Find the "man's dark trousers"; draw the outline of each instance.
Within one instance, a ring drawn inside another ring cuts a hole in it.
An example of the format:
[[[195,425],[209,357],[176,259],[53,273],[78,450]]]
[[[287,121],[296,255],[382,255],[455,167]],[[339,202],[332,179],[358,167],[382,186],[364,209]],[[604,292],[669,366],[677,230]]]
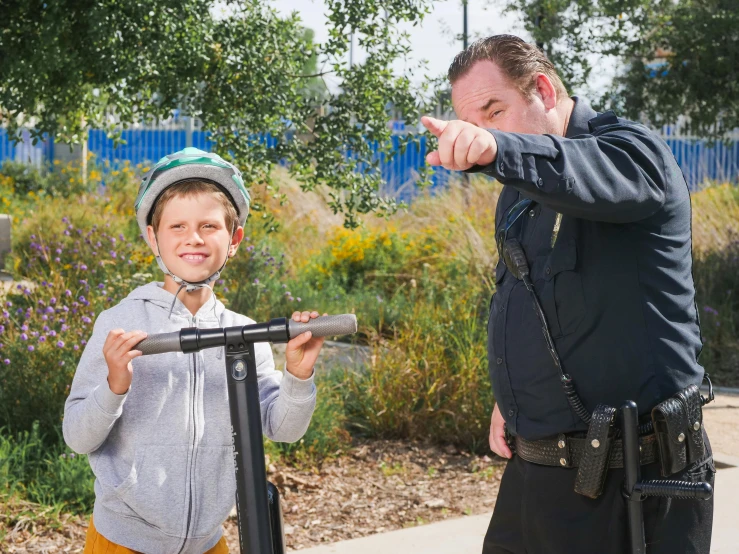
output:
[[[624,474],[622,469],[610,469],[603,493],[596,501],[573,492],[577,470],[531,464],[514,455],[508,463],[503,476],[493,516],[484,541],[483,554],[629,554],[627,507],[622,492]],[[649,498],[643,502],[647,548],[647,554],[709,554],[713,515],[713,500],[680,500],[661,498]],[[711,454],[707,458],[668,478],[696,482],[705,481],[713,485],[715,468]],[[641,467],[642,479],[661,479],[658,463],[652,463]],[[708,453],[711,446],[706,442]]]

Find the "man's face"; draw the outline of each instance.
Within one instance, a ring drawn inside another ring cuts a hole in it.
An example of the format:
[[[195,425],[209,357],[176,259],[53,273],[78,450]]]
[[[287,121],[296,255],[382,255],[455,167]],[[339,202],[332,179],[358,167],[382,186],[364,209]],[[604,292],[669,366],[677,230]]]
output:
[[[548,110],[537,91],[528,99],[506,78],[496,64],[490,61],[479,61],[462,77],[452,85],[452,103],[458,118],[482,128],[511,132],[534,134],[552,133],[551,124],[547,116]]]
[[[232,242],[237,246],[243,233],[240,226],[232,239],[231,230],[226,228],[224,208],[213,194],[198,194],[187,196],[174,196],[164,207],[156,236],[159,253],[167,268],[175,275],[189,282],[197,282],[206,279],[215,273],[222,266],[231,246]],[[155,244],[153,226],[148,227],[150,243]]]

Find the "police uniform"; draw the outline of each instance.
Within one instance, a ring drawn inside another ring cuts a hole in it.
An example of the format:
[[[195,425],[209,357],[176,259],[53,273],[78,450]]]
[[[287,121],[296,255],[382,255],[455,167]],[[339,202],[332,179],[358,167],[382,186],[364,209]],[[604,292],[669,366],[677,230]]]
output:
[[[612,112],[598,115],[585,101],[576,97],[565,137],[509,133],[491,130],[498,144],[497,158],[491,165],[473,168],[505,184],[497,205],[496,226],[504,225],[507,211],[519,200],[527,197],[535,202],[509,230],[521,243],[530,267],[530,274],[562,363],[589,413],[600,403],[617,407],[627,400],[635,401],[646,419],[654,406],[689,385],[702,383],[704,371],[697,361],[701,342],[692,271],[690,194],[683,175],[667,144],[645,126],[616,117]],[[574,493],[575,468],[539,466],[514,456],[505,469],[494,514],[483,546],[483,553],[627,553],[626,503],[622,495],[623,469],[609,469],[603,492],[596,500]],[[589,428],[574,412],[563,391],[558,370],[547,347],[529,292],[501,261],[496,268],[496,291],[491,302],[488,332],[489,369],[495,397],[509,433],[533,441],[561,435],[577,436]],[[714,502],[649,498],[644,502],[646,540],[649,553],[709,552]],[[714,468],[708,444],[708,457],[671,478],[713,483]],[[659,478],[657,463],[642,466],[643,478]]]

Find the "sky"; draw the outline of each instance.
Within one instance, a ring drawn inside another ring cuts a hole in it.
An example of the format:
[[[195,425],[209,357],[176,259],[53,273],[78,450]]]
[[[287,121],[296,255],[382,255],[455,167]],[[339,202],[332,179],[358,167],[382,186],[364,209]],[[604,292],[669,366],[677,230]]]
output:
[[[462,33],[463,25],[463,9],[461,0],[442,0],[433,3],[433,11],[424,20],[420,26],[414,27],[409,24],[403,29],[410,33],[411,41],[411,60],[415,62],[427,60],[427,74],[434,77],[445,74],[453,58],[462,48],[462,41],[455,41],[452,33]],[[470,43],[475,37],[504,33],[516,34],[527,40],[531,39],[525,32],[521,23],[512,15],[501,15],[502,0],[487,1],[479,0],[468,0],[468,31]],[[282,14],[287,15],[293,12],[298,12],[305,26],[315,30],[315,42],[323,42],[327,39],[326,8],[322,0],[271,0],[270,4]],[[363,55],[355,40],[353,61],[361,63]],[[338,83],[329,79],[327,83],[331,89],[338,88]],[[394,69],[400,72],[405,68],[399,63]],[[422,75],[418,75],[417,80],[421,81]]]

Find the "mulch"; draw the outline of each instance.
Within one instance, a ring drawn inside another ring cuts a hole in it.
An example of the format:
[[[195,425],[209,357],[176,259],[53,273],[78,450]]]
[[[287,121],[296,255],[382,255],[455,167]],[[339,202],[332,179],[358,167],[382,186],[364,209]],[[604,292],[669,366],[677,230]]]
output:
[[[371,441],[358,444],[343,456],[325,461],[318,467],[298,467],[275,463],[268,463],[268,477],[281,491],[287,549],[295,550],[443,520],[492,511],[504,465],[500,459],[474,455],[453,448],[401,441]],[[82,552],[87,526],[86,518],[64,514],[56,516],[36,505],[14,500],[0,505],[0,535],[6,534],[0,544],[0,552],[27,553]],[[230,552],[239,553],[236,520],[230,517],[225,526]]]

